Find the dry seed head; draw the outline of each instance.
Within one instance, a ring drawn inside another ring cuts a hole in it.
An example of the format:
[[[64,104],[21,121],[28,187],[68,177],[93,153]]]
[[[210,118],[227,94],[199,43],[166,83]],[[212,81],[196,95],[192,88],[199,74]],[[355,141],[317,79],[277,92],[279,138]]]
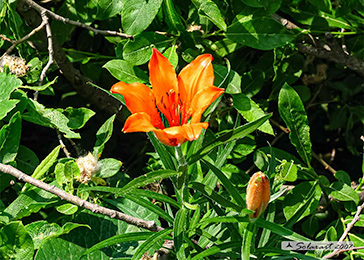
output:
[[[9,55],[5,54],[0,58],[0,72],[3,72],[4,68],[5,65],[9,67],[9,71],[16,76],[21,77],[25,76],[27,72],[29,69],[29,67],[24,59],[13,55]]]
[[[80,157],[76,160],[76,162],[80,170],[80,177],[79,181],[82,183],[87,183],[90,179],[91,181],[92,176],[99,168],[97,157],[96,157],[89,152],[86,156]]]
[[[270,198],[270,185],[268,177],[262,172],[257,172],[251,177],[247,188],[246,199],[247,209],[254,211],[256,212],[250,215],[250,218],[258,218],[262,212],[263,213],[267,206],[269,202]]]

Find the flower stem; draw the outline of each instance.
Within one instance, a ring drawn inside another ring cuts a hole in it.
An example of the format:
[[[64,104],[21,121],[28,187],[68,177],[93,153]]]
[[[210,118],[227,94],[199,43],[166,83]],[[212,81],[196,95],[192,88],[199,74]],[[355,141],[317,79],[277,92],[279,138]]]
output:
[[[177,160],[178,164],[178,168],[179,174],[177,178],[177,191],[179,194],[183,204],[185,203],[185,200],[187,196],[187,173],[188,165],[182,150],[180,146],[176,146],[175,149],[175,156]]]

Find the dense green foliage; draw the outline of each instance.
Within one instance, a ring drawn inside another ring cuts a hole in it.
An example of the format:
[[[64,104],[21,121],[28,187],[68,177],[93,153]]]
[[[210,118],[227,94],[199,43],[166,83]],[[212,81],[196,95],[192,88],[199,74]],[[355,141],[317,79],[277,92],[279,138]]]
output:
[[[41,73],[50,58],[44,28],[19,45],[10,53],[26,60],[25,75],[17,71],[24,61],[17,57],[0,58],[0,163],[10,165],[31,176],[81,198],[147,221],[153,221],[164,229],[155,233],[69,203],[50,193],[0,172],[0,259],[38,260],[59,259],[140,259],[154,254],[166,240],[172,240],[174,245],[169,251],[169,259],[247,259],[254,256],[258,259],[318,259],[331,252],[322,250],[297,252],[280,250],[280,241],[338,241],[363,201],[364,170],[362,141],[364,118],[364,64],[364,0],[225,0],[147,0],[67,0],[39,2],[42,6],[62,16],[99,29],[126,33],[134,38],[97,34],[92,30],[59,21],[48,15],[51,26],[55,63],[46,71],[46,77],[40,82]],[[215,86],[225,88],[225,94],[210,106],[203,116],[210,126],[196,141],[184,143],[180,148],[167,147],[159,142],[153,134],[122,134],[121,129],[129,113],[121,96],[108,91],[116,81],[149,83],[148,64],[153,48],[158,48],[178,71],[200,54],[209,53],[214,57]],[[0,54],[6,53],[14,40],[19,40],[40,24],[40,14],[22,0],[0,0]],[[271,200],[265,213],[252,224],[245,203],[246,186],[250,175],[259,170],[267,174],[271,184]],[[358,246],[364,246],[364,221],[356,222],[346,238]],[[88,153],[95,166],[92,176],[85,174],[79,165]],[[363,259],[364,253],[363,249],[340,253],[341,259]],[[63,141],[71,156],[66,156],[59,139]],[[62,60],[63,54],[70,62]]]

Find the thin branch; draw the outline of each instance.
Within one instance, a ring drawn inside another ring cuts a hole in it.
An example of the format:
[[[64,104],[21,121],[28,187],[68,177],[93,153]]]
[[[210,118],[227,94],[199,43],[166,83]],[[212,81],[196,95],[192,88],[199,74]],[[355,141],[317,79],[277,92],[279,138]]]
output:
[[[348,55],[342,47],[334,42],[333,39],[328,39],[329,46],[325,45],[321,47],[316,47],[307,45],[299,44],[298,47],[298,51],[304,54],[313,56],[319,58],[334,62],[335,63],[343,65],[356,72],[364,78],[364,61],[361,60],[353,56]],[[280,23],[288,29],[299,29],[299,27],[293,23],[286,19],[276,14],[272,14],[271,17]],[[310,39],[312,40],[314,45],[317,46],[317,45],[313,37],[309,34]],[[331,37],[333,36],[329,33],[327,33],[326,38]]]
[[[338,242],[343,242],[347,236],[349,232],[352,228],[356,222],[360,220],[360,218],[359,216],[361,212],[364,208],[364,202],[362,205],[357,207],[357,211],[353,219],[347,226],[345,230],[340,238]],[[323,259],[329,259],[336,256],[337,255],[342,251],[337,249],[331,253],[323,257]]]
[[[318,155],[314,152],[312,150],[312,156],[324,166],[326,170],[327,169],[328,170],[335,175],[337,171],[334,169],[325,161]]]
[[[46,12],[48,16],[52,18],[53,19],[79,27],[81,27],[94,32],[96,34],[98,34],[108,36],[117,36],[125,38],[134,38],[132,37],[134,36],[123,33],[115,31],[107,30],[102,30],[94,28],[83,23],[68,19],[61,16],[39,5],[33,1],[31,0],[24,0],[27,4],[39,12],[39,13]]]
[[[7,41],[13,44],[15,41],[11,39],[4,35],[0,34],[0,38],[5,41]]]
[[[25,41],[35,34],[36,33],[43,29],[43,28],[46,24],[45,20],[44,22],[43,20],[42,22],[39,26],[32,30],[32,31],[22,38],[16,41],[11,40],[12,44],[7,51],[3,54],[9,55],[16,46],[21,43]]]
[[[62,139],[62,136],[59,130],[57,128],[57,137],[61,146],[61,147],[65,154],[67,158],[71,158],[70,154],[65,145]]]
[[[41,13],[42,20],[45,24],[46,28],[47,41],[48,47],[48,51],[49,57],[48,61],[46,65],[43,69],[40,76],[39,81],[39,85],[43,85],[42,84],[47,71],[53,62],[53,56],[54,52],[53,48],[53,44],[51,28],[48,18],[45,11]]]
[[[49,192],[57,196],[61,199],[69,202],[78,206],[89,210],[94,213],[98,213],[113,218],[121,220],[127,223],[150,231],[157,232],[163,230],[163,228],[159,226],[153,221],[148,221],[144,220],[125,214],[121,212],[117,211],[95,204],[89,202],[78,197],[68,193],[54,186],[52,186],[42,181],[36,179],[28,175],[9,165],[5,165],[0,163],[0,171],[4,173],[9,174],[15,177],[20,180],[33,185],[39,188]]]

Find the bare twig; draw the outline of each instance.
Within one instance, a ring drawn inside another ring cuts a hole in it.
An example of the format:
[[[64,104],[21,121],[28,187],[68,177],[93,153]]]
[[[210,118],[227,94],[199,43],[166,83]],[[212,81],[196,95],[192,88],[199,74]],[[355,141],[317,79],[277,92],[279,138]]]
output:
[[[125,214],[121,212],[106,208],[96,204],[91,203],[78,197],[68,193],[54,186],[52,186],[42,181],[36,179],[28,175],[9,165],[5,165],[0,163],[0,171],[4,173],[9,174],[15,177],[20,180],[33,185],[39,188],[49,192],[57,196],[61,199],[69,202],[78,206],[89,210],[93,212],[93,213],[97,213],[121,220],[127,223],[150,231],[157,232],[165,229],[159,226],[153,221],[148,221],[144,220]]]
[[[326,170],[327,169],[328,170],[335,175],[337,171],[334,169],[325,161],[318,155],[314,152],[312,150],[312,156],[324,166]]]
[[[272,119],[270,119],[270,122],[277,127],[279,127],[283,132],[287,134],[291,132],[290,131],[288,128],[284,127],[274,120]]]
[[[7,41],[13,44],[15,41],[11,39],[4,35],[0,34],[0,38],[5,41]]]
[[[345,230],[340,238],[338,242],[343,242],[347,236],[349,232],[357,221],[359,221],[360,217],[359,216],[361,212],[364,208],[364,202],[363,204],[357,207],[357,211],[353,219],[347,226]],[[336,256],[337,255],[342,251],[337,249],[331,253],[323,257],[323,259],[329,259]]]
[[[45,11],[44,10],[41,14],[42,20],[45,24],[46,30],[47,39],[48,49],[49,58],[47,63],[45,67],[43,69],[40,76],[39,81],[39,85],[42,85],[45,75],[47,71],[53,62],[53,56],[54,52],[53,47],[53,42],[52,37],[51,26],[50,26],[48,18]]]
[[[108,36],[117,36],[125,38],[134,38],[132,37],[134,36],[123,33],[115,31],[107,30],[102,30],[94,28],[83,23],[71,20],[63,17],[41,6],[31,0],[24,0],[27,4],[39,12],[39,13],[46,12],[48,16],[52,18],[53,19],[79,27],[81,27],[94,32],[96,34],[98,34]]]
[[[43,29],[46,24],[45,21],[42,21],[42,22],[39,26],[32,30],[32,31],[22,38],[16,41],[11,40],[12,44],[7,50],[4,54],[9,55],[16,46],[21,43],[25,41],[38,32],[42,29]]]
[[[67,158],[71,158],[70,154],[65,145],[62,139],[62,136],[59,130],[57,128],[56,132],[57,130],[57,137],[61,146],[61,147],[65,154]]]

